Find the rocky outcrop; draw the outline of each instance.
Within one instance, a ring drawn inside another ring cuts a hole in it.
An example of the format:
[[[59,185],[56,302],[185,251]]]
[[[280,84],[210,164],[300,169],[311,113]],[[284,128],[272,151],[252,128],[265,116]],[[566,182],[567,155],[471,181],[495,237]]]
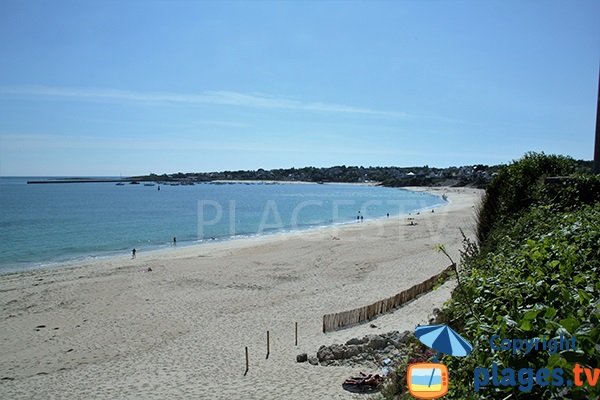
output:
[[[386,358],[395,358],[400,357],[405,353],[405,348],[404,344],[412,334],[408,331],[401,333],[397,331],[393,331],[381,335],[373,334],[367,335],[361,338],[353,338],[349,340],[344,344],[333,344],[329,346],[322,346],[318,349],[316,357],[312,360],[311,364],[316,365],[317,362],[322,365],[355,365],[360,364],[364,365],[377,366]]]

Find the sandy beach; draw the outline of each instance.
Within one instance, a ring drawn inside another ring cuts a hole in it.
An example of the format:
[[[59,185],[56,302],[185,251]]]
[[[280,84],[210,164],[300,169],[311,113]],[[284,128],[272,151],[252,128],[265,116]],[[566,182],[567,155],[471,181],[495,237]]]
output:
[[[0,301],[2,305],[0,333],[0,398],[122,399],[340,399],[365,398],[342,390],[342,381],[361,368],[316,366],[296,362],[297,353],[315,354],[319,347],[370,333],[411,330],[418,324],[426,323],[431,310],[447,300],[455,284],[451,281],[399,309],[375,320],[376,329],[365,324],[326,334],[322,333],[322,315],[363,306],[393,295],[436,274],[450,264],[434,247],[442,243],[457,262],[462,242],[459,227],[472,237],[475,221],[473,206],[483,192],[467,188],[435,188],[428,191],[448,194],[449,205],[413,216],[418,225],[408,226],[406,216],[293,233],[141,253],[134,260],[127,255],[67,268],[46,269],[0,276]],[[249,348],[249,372],[245,377],[245,346]],[[270,331],[270,356],[266,359],[266,331]],[[294,324],[298,323],[298,346],[294,345]]]

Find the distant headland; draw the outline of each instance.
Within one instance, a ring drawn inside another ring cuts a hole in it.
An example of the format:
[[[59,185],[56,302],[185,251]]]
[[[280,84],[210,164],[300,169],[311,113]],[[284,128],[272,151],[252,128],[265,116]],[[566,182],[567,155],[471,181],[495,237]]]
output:
[[[340,183],[374,183],[389,187],[420,186],[465,186],[483,188],[505,164],[491,165],[476,164],[456,167],[438,168],[426,166],[404,167],[373,167],[353,166],[313,167],[278,169],[264,170],[266,169],[211,172],[196,172],[164,174],[158,175],[153,173],[146,175],[121,178],[67,178],[27,181],[31,184],[48,183],[87,183],[110,182],[127,182],[131,183],[152,182],[186,185],[198,183],[223,183],[223,181],[262,181],[285,182]],[[582,171],[591,171],[593,161],[577,160],[577,166]]]

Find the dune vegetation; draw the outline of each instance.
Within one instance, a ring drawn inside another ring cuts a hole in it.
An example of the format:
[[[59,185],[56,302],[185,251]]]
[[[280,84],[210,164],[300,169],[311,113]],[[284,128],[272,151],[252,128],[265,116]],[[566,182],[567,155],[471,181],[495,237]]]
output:
[[[600,176],[578,173],[575,161],[567,157],[531,153],[501,169],[488,187],[478,211],[477,241],[465,240],[458,271],[462,290],[457,289],[442,311],[442,323],[448,324],[474,345],[474,352],[463,358],[444,356],[440,361],[449,367],[450,387],[447,398],[513,399],[520,398],[550,399],[555,398],[585,399],[599,398],[600,382],[588,383],[583,372],[579,378],[572,373],[575,364],[587,369],[593,380],[595,368],[599,368],[600,306]],[[577,348],[554,352],[543,349],[519,352],[491,350],[490,339],[494,335],[503,338],[533,339],[538,338],[575,338]],[[491,372],[495,364],[499,372],[507,368],[515,371],[516,386],[504,385],[500,380],[475,390],[476,370],[481,367]],[[404,364],[394,374],[382,394],[385,399],[412,398],[407,392]],[[418,344],[413,344],[413,353],[407,358],[406,363],[422,360],[430,355]],[[542,368],[551,372],[559,368],[564,371],[562,382],[535,375]]]

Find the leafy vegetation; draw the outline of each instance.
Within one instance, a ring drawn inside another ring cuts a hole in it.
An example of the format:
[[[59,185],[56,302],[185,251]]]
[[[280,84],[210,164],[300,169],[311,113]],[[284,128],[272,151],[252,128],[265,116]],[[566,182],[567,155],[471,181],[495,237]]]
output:
[[[490,230],[496,225],[503,223],[502,219],[509,219],[520,213],[541,198],[541,191],[544,186],[544,179],[549,176],[555,177],[568,175],[575,172],[576,164],[574,160],[568,157],[560,156],[551,156],[535,153],[529,153],[519,161],[501,168],[498,174],[487,187],[485,196],[482,204],[478,211],[478,227],[477,236],[480,244],[484,243]]]
[[[478,244],[466,239],[459,270],[462,290],[455,290],[452,298],[443,310],[444,322],[456,329],[474,345],[474,351],[467,358],[443,357],[442,361],[450,370],[450,390],[446,398],[461,399],[475,398],[488,399],[524,398],[549,399],[553,398],[590,399],[600,397],[600,386],[542,386],[534,383],[531,392],[523,392],[514,387],[488,386],[475,394],[474,371],[477,367],[490,368],[494,362],[501,369],[509,367],[517,371],[521,369],[563,368],[565,380],[573,380],[572,368],[576,363],[587,368],[599,368],[600,316],[600,176],[577,174],[577,165],[570,158],[529,153],[522,159],[504,168],[490,184],[480,212]],[[489,340],[492,335],[511,339],[574,337],[577,342],[577,351],[562,351],[553,355],[543,350],[514,354],[509,351],[491,351]],[[403,389],[405,378],[399,377],[384,393],[387,399],[410,398]],[[574,174],[560,179],[545,179],[551,175]]]

